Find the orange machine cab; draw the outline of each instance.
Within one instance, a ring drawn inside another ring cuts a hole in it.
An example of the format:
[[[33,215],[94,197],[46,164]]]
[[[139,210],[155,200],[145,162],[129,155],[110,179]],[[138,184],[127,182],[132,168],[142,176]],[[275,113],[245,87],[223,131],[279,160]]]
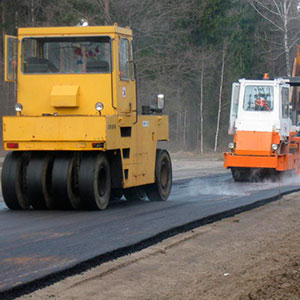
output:
[[[297,85],[299,84],[291,79],[283,79],[267,80],[267,76],[264,80],[248,80],[242,79],[237,83],[233,83],[231,103],[229,134],[234,135],[233,142],[229,143],[230,152],[224,153],[224,167],[231,169],[233,177],[235,181],[256,181],[265,177],[277,175],[284,171],[291,170],[295,170],[299,173],[299,145],[300,139],[297,135],[298,128],[291,124],[289,98],[291,85]]]

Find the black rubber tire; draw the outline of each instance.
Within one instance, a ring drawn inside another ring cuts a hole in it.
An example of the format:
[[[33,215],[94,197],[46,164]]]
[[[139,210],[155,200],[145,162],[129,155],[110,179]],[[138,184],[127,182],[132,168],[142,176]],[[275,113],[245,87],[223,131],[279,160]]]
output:
[[[257,168],[251,168],[233,167],[232,169],[231,167],[232,176],[235,182],[254,182],[254,183],[258,182],[262,182],[266,179],[270,180],[271,179],[272,179],[273,170],[271,169]],[[274,175],[277,172],[275,171]]]
[[[78,187],[75,183],[76,179],[75,179],[77,171],[75,165],[75,155],[71,152],[72,153],[66,152],[57,154],[54,160],[52,172],[52,202],[49,206],[49,208],[56,209],[78,209],[82,207],[79,195]]]
[[[125,198],[129,201],[141,201],[146,200],[147,196],[147,195],[145,191],[142,187],[134,187],[132,188],[124,189],[123,191]]]
[[[123,190],[120,188],[112,188],[111,191],[111,193],[109,202],[115,202],[120,201],[121,197],[122,199],[123,194]]]
[[[236,182],[240,182],[242,181],[241,176],[242,178],[241,173],[241,172],[240,168],[230,168],[232,175],[234,181]]]
[[[85,207],[90,210],[104,210],[108,205],[111,193],[111,177],[110,166],[106,156],[104,153],[83,153],[79,170],[79,188],[80,196],[83,201]]]
[[[235,182],[248,182],[252,181],[252,177],[254,178],[251,174],[251,168],[245,168],[233,167],[235,168],[231,168],[231,170],[232,176]]]
[[[172,166],[170,157],[169,153],[165,150],[157,149],[156,155],[155,172],[155,182],[152,184],[147,186],[146,192],[149,200],[154,201],[166,201],[170,194],[172,186]]]
[[[68,196],[69,194],[69,200],[73,209],[79,210],[78,209],[83,209],[83,204],[80,197],[79,190],[79,180],[78,175],[80,163],[80,159],[79,152],[78,154],[77,152],[73,154],[70,164],[71,164],[71,184],[69,187]]]
[[[273,182],[278,182],[282,180],[282,177],[286,174],[288,174],[288,171],[278,171],[273,169],[270,173],[271,173],[270,176],[270,180]],[[292,174],[291,176],[293,176]]]
[[[27,196],[26,189],[27,189],[26,178],[26,170],[30,156],[30,152],[9,152],[6,156],[2,168],[2,173],[1,180],[2,190],[4,201],[8,208],[15,210],[30,209],[30,202]]]
[[[33,153],[29,161],[26,174],[27,180],[27,195],[33,208],[38,210],[42,210],[47,209],[47,203],[51,202],[51,175],[53,163],[53,159],[50,154],[46,153],[36,152],[38,153]]]
[[[262,173],[260,177],[259,178],[259,182],[264,182],[262,181],[268,180],[266,181],[276,182],[280,181],[285,172],[283,171],[278,171],[274,168],[266,168],[262,170]]]

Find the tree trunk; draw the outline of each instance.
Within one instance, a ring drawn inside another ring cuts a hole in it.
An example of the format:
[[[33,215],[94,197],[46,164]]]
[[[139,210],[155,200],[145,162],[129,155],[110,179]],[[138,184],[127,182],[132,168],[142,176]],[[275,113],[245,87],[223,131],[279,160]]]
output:
[[[203,83],[204,79],[204,62],[203,51],[202,53],[201,69],[200,84],[200,152],[203,153],[203,123],[204,125],[203,118],[203,98],[204,92],[203,94],[204,85]]]
[[[180,133],[179,135],[180,125],[180,112],[177,111],[176,114],[176,136],[175,140],[177,143],[178,144]]]
[[[289,52],[288,39],[288,15],[287,4],[287,0],[284,0],[283,7],[283,12],[284,30],[284,47],[286,64],[286,68],[287,76],[291,76],[291,72]]]
[[[179,132],[178,139],[178,145],[179,143],[182,147],[183,149],[183,141],[181,137],[183,136],[183,131],[182,116],[182,111],[180,110],[178,114],[179,121],[179,125],[178,134]]]
[[[184,112],[184,116],[183,131],[183,150],[186,150],[186,131],[187,127],[186,129],[187,125],[187,110],[185,107]]]
[[[1,13],[2,11],[1,18],[1,24],[2,22],[1,31],[0,52],[0,56],[1,58],[4,57],[4,40],[5,34],[4,29],[4,25],[6,21],[5,16],[6,16],[5,7],[4,1],[1,1]],[[0,82],[1,85],[3,85],[2,79]],[[5,68],[1,68],[1,72],[2,74],[2,70]]]
[[[109,0],[105,0],[105,16],[106,14],[105,19],[105,25],[109,25],[107,24],[111,23],[110,17],[109,6]]]
[[[180,96],[179,85],[177,85],[176,92],[176,100],[178,104],[178,108],[176,113],[177,119],[176,140],[178,146],[181,141],[181,116],[182,112],[181,109],[180,100],[179,102]]]
[[[31,23],[33,27],[35,24],[34,8],[34,0],[31,0],[31,8],[30,6],[31,14]]]
[[[222,96],[224,77],[225,60],[226,52],[226,46],[225,44],[223,45],[222,58],[221,74],[219,91],[219,96],[218,103],[219,101],[218,110],[217,125],[215,139],[214,152],[216,152],[217,151],[218,143],[219,132],[221,115],[222,100]]]

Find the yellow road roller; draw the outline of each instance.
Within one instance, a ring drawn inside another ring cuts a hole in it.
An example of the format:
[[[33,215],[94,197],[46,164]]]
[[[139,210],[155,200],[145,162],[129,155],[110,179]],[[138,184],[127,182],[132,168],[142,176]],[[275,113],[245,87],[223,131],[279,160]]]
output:
[[[19,28],[16,36],[5,36],[5,81],[16,82],[17,91],[16,116],[3,116],[3,144],[7,154],[3,164],[1,180],[3,197],[8,208],[16,210],[29,209],[77,209],[104,210],[110,201],[120,199],[124,195],[127,200],[134,201],[148,198],[153,201],[164,201],[168,199],[172,184],[172,167],[169,153],[165,150],[157,148],[157,141],[167,141],[169,137],[168,117],[161,114],[164,107],[164,95],[159,94],[154,105],[143,107],[143,113],[138,115],[135,68],[132,46],[132,31],[128,28],[121,28],[116,24],[112,26],[85,26],[63,27]]]

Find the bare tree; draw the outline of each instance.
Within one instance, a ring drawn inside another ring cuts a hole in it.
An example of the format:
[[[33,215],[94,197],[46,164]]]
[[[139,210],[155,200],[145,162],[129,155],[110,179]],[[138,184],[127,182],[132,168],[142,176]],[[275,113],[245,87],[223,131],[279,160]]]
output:
[[[217,124],[215,138],[214,152],[216,152],[217,151],[219,134],[220,128],[220,123],[222,107],[222,98],[224,79],[225,63],[225,59],[227,52],[227,44],[225,40],[223,47],[222,54],[221,70],[220,81],[219,90],[218,105]]]
[[[104,15],[104,19],[105,25],[108,25],[112,23],[111,17],[110,17],[109,0],[94,0],[95,2],[95,4],[98,9],[100,13]]]
[[[193,59],[194,63],[189,65],[191,74],[197,79],[197,85],[199,85],[199,94],[197,97],[199,109],[198,121],[199,121],[197,128],[197,146],[201,153],[205,152],[204,151],[204,99],[205,91],[207,87],[204,83],[208,81],[208,68],[212,61],[212,57],[215,53],[210,50],[208,54],[203,47],[200,49],[195,49],[193,56],[195,58]],[[204,80],[205,77],[205,82]]]
[[[274,30],[280,34],[279,45],[274,46],[274,43],[272,43],[274,50],[278,49],[280,53],[277,53],[273,59],[276,61],[280,56],[284,55],[285,59],[285,65],[286,75],[289,76],[291,75],[291,69],[290,54],[293,47],[299,42],[300,38],[300,17],[297,11],[298,0],[248,0],[250,4],[261,17],[268,22],[272,26]]]
[[[204,152],[203,147],[203,137],[204,139],[203,132],[204,119],[203,116],[203,105],[204,87],[204,75],[205,69],[204,71],[205,65],[204,67],[204,62],[203,51],[202,53],[201,64],[200,83],[200,101],[199,105],[200,111],[199,110],[200,117],[199,115],[200,121],[200,152],[202,153]],[[199,129],[199,126],[198,127]]]

